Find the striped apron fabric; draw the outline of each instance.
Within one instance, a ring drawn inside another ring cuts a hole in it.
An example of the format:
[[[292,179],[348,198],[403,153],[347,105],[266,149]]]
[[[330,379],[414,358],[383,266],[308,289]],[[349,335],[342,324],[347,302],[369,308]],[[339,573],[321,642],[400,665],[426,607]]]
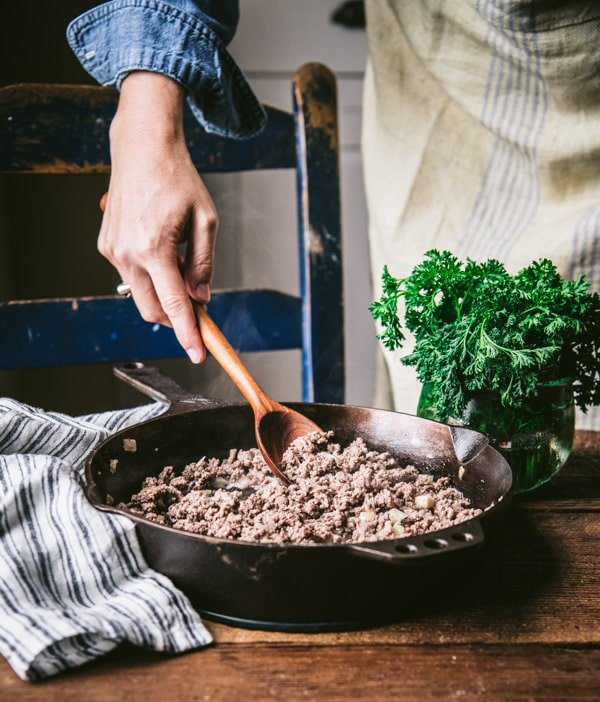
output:
[[[600,3],[568,0],[366,0],[369,59],[365,81],[363,131],[363,153],[370,226],[371,260],[375,295],[379,296],[381,271],[386,263],[396,277],[407,275],[429,248],[448,249],[466,259],[498,258],[512,273],[541,257],[551,258],[564,276],[572,278],[584,273],[594,290],[600,290]],[[403,367],[398,354],[383,350],[377,405],[414,413],[420,389],[413,368]],[[593,408],[585,415],[578,413],[577,428],[600,428],[600,408]]]
[[[0,399],[0,650],[21,679],[36,681],[82,664],[105,653],[124,641],[154,650],[177,652],[209,644],[212,638],[186,597],[165,577],[149,569],[142,556],[132,520],[95,510],[83,495],[85,459],[94,446],[115,431],[160,414],[165,408],[158,404],[77,418],[44,411],[7,399]]]

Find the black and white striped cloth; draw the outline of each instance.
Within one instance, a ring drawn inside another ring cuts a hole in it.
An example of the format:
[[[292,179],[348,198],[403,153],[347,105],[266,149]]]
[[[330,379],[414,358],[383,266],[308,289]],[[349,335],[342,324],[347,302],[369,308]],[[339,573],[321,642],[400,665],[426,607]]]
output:
[[[131,520],[100,512],[90,505],[83,493],[85,457],[93,447],[112,432],[160,414],[164,408],[158,404],[78,418],[47,412],[4,398],[0,402],[0,651],[21,678],[33,682],[86,662],[127,641],[150,649],[177,652],[209,644],[212,638],[186,597],[164,576],[150,569],[144,561]]]

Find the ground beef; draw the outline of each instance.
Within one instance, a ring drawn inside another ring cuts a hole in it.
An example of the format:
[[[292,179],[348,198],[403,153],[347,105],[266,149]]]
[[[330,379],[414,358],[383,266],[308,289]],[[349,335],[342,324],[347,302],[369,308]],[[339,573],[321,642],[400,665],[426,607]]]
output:
[[[283,485],[268,468],[257,449],[241,450],[233,449],[227,459],[205,458],[190,464],[178,476],[172,467],[165,467],[159,476],[145,479],[141,490],[127,503],[119,506],[156,522],[194,533],[226,539],[236,539],[253,542],[330,543],[375,541],[413,535],[445,528],[480,514],[481,510],[471,507],[466,497],[451,485],[449,479],[421,473],[413,466],[400,466],[390,454],[369,450],[364,441],[358,438],[345,448],[334,442],[332,432],[322,433],[315,432],[295,441],[283,456],[283,471],[292,481],[289,486]]]

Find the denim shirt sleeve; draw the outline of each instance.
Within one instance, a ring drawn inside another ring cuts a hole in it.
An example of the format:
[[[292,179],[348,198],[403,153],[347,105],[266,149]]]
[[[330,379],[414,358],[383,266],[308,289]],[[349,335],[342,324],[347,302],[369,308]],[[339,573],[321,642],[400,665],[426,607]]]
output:
[[[265,112],[226,47],[235,32],[238,16],[238,0],[111,0],[89,10],[72,21],[66,30],[69,44],[85,70],[101,84],[119,88],[126,75],[133,70],[146,70],[162,73],[179,82],[186,90],[188,102],[193,113],[206,131],[229,137],[246,138],[257,134],[266,124]]]

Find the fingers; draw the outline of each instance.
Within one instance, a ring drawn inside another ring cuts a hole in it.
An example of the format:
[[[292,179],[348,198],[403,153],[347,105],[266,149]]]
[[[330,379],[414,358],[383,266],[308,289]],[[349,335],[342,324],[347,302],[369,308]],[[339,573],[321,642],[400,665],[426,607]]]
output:
[[[180,271],[180,265],[175,242],[165,238],[161,246],[151,247],[151,252],[140,250],[123,241],[110,227],[110,209],[106,210],[98,242],[99,251],[115,266],[124,281],[130,284],[133,299],[143,319],[148,322],[161,324],[172,327],[179,342],[193,363],[201,363],[206,355],[190,298]]]
[[[203,361],[206,355],[205,350],[198,327],[194,310],[187,290],[178,268],[176,253],[171,260],[161,265],[160,260],[154,260],[147,268],[160,306],[168,318],[179,342],[184,349],[193,363],[199,363]]]
[[[129,273],[124,273],[123,278],[127,280],[131,286],[131,292],[135,303],[143,319],[148,322],[152,323],[156,323],[171,327],[172,323],[167,315],[164,311],[156,292],[151,278],[146,272],[140,269],[131,269]]]
[[[218,219],[215,210],[195,209],[190,223],[191,229],[186,253],[185,266],[185,280],[190,296],[199,302],[206,304],[210,301],[210,286],[212,278],[215,241],[218,227]]]

